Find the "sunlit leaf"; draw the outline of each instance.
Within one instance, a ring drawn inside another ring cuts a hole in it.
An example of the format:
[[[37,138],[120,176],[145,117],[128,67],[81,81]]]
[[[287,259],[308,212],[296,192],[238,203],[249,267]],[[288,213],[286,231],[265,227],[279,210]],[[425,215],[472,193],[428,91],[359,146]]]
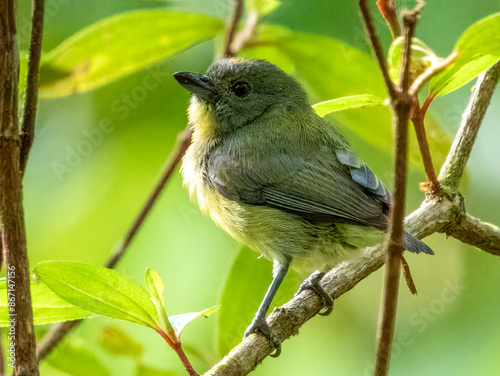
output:
[[[88,349],[88,345],[73,340],[73,341],[66,342],[50,355],[46,360],[50,366],[66,373],[72,376],[87,376],[92,375],[107,376],[111,374],[107,368],[99,359],[95,354]]]
[[[180,335],[185,326],[195,319],[199,317],[203,317],[207,318],[215,312],[221,307],[217,305],[202,311],[198,312],[194,312],[175,315],[169,317],[170,322],[176,331],[177,337],[180,341]]]
[[[323,102],[318,103],[312,106],[313,108],[319,116],[324,116],[331,113],[351,109],[362,108],[372,106],[377,106],[384,105],[384,99],[370,94],[362,94],[358,95],[339,98]]]
[[[150,327],[156,328],[158,324],[156,309],[148,294],[144,288],[117,271],[103,267],[83,263],[64,261],[48,261],[38,264],[35,268],[35,275],[58,295],[69,302],[79,307],[100,315],[141,324]]]
[[[481,73],[496,63],[500,58],[499,56],[485,55],[483,56],[478,56],[471,60],[461,60],[456,62],[452,66],[441,73],[431,80],[430,87],[431,92],[430,95],[436,97],[445,95],[465,85],[476,77]]]
[[[149,293],[156,308],[157,314],[161,321],[161,326],[171,337],[175,335],[175,331],[171,325],[167,316],[164,305],[164,296],[163,298],[164,287],[163,282],[160,277],[158,273],[154,271],[149,268],[147,268],[145,275],[146,286]]]
[[[433,78],[430,83],[430,96],[437,97],[447,94],[463,86],[500,60],[500,12],[484,18],[471,25],[461,36],[455,45],[453,52],[456,56],[453,63],[442,72]]]
[[[39,325],[76,320],[86,318],[96,317],[98,315],[82,309],[73,305],[59,297],[42,282],[31,279],[30,284],[32,304],[35,325]],[[8,292],[6,279],[0,280],[0,326],[9,326],[10,324],[8,313],[14,313],[9,311],[7,296]]]
[[[100,345],[108,352],[116,355],[120,355],[132,357],[136,358],[141,356],[143,351],[143,346],[132,338],[124,331],[116,327],[105,326],[101,329],[100,338]]]
[[[225,355],[236,345],[241,341],[245,330],[250,324],[272,280],[272,263],[267,260],[259,259],[258,254],[247,247],[242,247],[232,266],[229,276],[226,281],[221,300],[221,311],[219,317],[219,350],[221,355]],[[272,308],[280,305],[291,299],[301,281],[293,271],[289,271],[273,300]]]
[[[259,16],[263,16],[270,13],[276,9],[277,7],[281,5],[281,2],[277,0],[246,0],[246,8],[247,12],[254,11],[256,11]]]
[[[150,10],[148,11],[135,11],[114,16],[98,22],[78,32],[44,56],[41,66],[40,79],[40,92],[43,97],[58,97],[91,89],[172,55],[196,43],[216,36],[224,27],[223,20],[200,14],[160,10]]]

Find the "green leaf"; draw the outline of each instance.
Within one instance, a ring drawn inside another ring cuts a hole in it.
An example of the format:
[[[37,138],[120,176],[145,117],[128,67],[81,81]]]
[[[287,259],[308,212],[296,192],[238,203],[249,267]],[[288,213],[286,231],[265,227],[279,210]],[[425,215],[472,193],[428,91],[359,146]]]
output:
[[[315,103],[343,97],[353,96],[369,93],[380,98],[386,98],[386,92],[379,69],[371,56],[338,40],[321,36],[298,33],[280,26],[261,25],[258,29],[259,40],[249,42],[241,54],[247,57],[266,58],[286,71],[295,75],[307,90],[311,102]],[[333,122],[346,134],[352,134],[387,153],[393,153],[391,121],[391,114],[389,108],[384,106],[372,106],[359,111],[339,111],[329,115],[326,119]],[[438,139],[429,138],[429,144],[432,151],[436,156],[433,160],[437,167],[442,164],[451,145],[450,141],[437,122],[426,122],[426,131],[438,135]],[[410,165],[423,172],[419,148],[410,148],[409,155]]]
[[[149,327],[158,328],[158,319],[155,306],[144,288],[115,270],[83,263],[64,261],[47,261],[39,264],[35,267],[35,275],[60,297],[79,307],[104,316],[136,323]]]
[[[223,20],[200,14],[160,10],[150,10],[148,11],[135,11],[114,16],[98,22],[78,32],[44,56],[40,70],[40,94],[44,97],[58,97],[89,90],[179,52],[197,42],[215,37],[224,27]]]
[[[246,8],[247,12],[256,11],[259,16],[261,17],[270,13],[275,10],[275,9],[281,5],[281,2],[277,0],[246,0]]]
[[[120,355],[127,356],[135,358],[140,358],[143,352],[143,346],[132,338],[123,330],[115,327],[105,326],[101,328],[100,339],[100,346],[108,352],[116,355]]]
[[[440,60],[430,48],[423,42],[417,38],[412,38],[412,55],[410,72],[413,78],[424,72],[428,67]],[[399,82],[400,78],[400,73],[402,58],[402,50],[404,43],[404,37],[397,37],[392,43],[389,49],[388,56],[388,65],[391,78],[394,82]]]
[[[86,318],[97,317],[92,313],[77,307],[62,299],[52,291],[42,282],[31,279],[30,284],[34,321],[35,325],[41,325],[76,320]],[[8,304],[8,296],[7,282],[5,278],[0,281],[0,326],[4,327],[10,325],[9,309]]]
[[[175,330],[178,339],[180,342],[180,335],[185,326],[193,320],[197,318],[202,316],[207,318],[215,312],[221,307],[217,305],[202,311],[198,312],[187,313],[176,315],[170,316],[169,319],[171,324]]]
[[[59,348],[46,359],[50,366],[66,373],[72,376],[87,376],[92,375],[107,376],[111,374],[105,365],[98,359],[96,355],[87,349],[88,346],[82,341],[65,341],[64,345]]]
[[[498,56],[485,55],[483,56],[477,56],[471,60],[467,60],[463,59],[454,63],[452,66],[433,78],[430,83],[430,95],[434,97],[442,96],[454,91],[463,86],[478,76],[478,75],[492,66],[500,59]]]
[[[270,261],[259,258],[257,253],[246,247],[242,247],[234,262],[229,275],[226,281],[221,300],[221,311],[219,317],[219,350],[221,355],[225,355],[240,342],[245,330],[252,320],[272,280],[272,265]],[[280,305],[291,299],[301,281],[293,271],[289,271],[273,300],[272,308]]]
[[[164,305],[164,296],[163,298],[164,288],[163,282],[157,272],[153,271],[148,267],[145,274],[145,278],[147,289],[156,308],[157,314],[161,321],[161,328],[165,330],[167,334],[171,337],[175,336],[175,331],[171,325],[166,313]]]
[[[324,116],[331,113],[351,109],[362,108],[370,106],[377,106],[384,105],[384,99],[370,94],[362,94],[358,95],[339,98],[323,102],[318,103],[312,106],[318,115],[323,117]]]
[[[436,97],[447,94],[463,86],[500,60],[500,12],[482,19],[470,26],[461,36],[455,45],[453,52],[455,56],[453,63],[448,66],[444,71],[437,75],[431,80],[429,88],[431,96]]]

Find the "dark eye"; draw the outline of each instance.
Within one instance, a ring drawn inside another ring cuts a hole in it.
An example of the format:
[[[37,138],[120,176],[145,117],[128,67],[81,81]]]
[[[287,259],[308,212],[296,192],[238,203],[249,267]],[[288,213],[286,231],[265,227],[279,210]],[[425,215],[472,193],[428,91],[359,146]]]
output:
[[[251,93],[252,89],[249,83],[243,82],[237,82],[231,87],[231,91],[239,98],[243,98],[247,96]]]

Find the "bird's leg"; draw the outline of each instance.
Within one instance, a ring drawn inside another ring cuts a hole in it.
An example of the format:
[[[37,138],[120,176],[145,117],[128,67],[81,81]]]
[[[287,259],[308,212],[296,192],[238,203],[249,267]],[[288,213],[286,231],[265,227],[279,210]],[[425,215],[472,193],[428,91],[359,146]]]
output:
[[[271,354],[272,357],[277,357],[281,352],[281,344],[274,338],[266,320],[266,315],[273,299],[280,285],[287,273],[292,259],[287,259],[283,264],[274,265],[278,267],[273,279],[255,316],[250,325],[246,330],[244,336],[245,337],[253,333],[260,332],[272,342],[276,349],[275,353]]]
[[[312,290],[318,294],[323,300],[324,304],[324,311],[318,313],[323,316],[327,316],[333,311],[334,300],[331,295],[326,292],[324,288],[320,284],[321,279],[326,274],[317,270],[306,279],[304,281],[295,295],[296,296],[305,290]]]

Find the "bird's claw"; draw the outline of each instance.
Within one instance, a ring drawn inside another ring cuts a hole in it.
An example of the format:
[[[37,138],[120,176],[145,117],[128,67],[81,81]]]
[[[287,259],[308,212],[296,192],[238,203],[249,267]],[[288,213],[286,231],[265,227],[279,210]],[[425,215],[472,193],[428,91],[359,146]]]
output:
[[[270,354],[271,357],[278,357],[281,352],[281,344],[275,337],[266,321],[265,317],[255,317],[252,322],[246,330],[244,334],[244,339],[251,334],[259,332],[267,338],[271,342],[275,349],[275,352]]]
[[[315,271],[306,279],[304,281],[295,295],[296,296],[305,290],[312,290],[318,294],[323,300],[324,306],[324,311],[320,311],[318,315],[327,316],[332,312],[334,304],[334,300],[331,295],[326,292],[324,288],[320,284],[320,282],[323,277],[325,273],[319,271]]]

